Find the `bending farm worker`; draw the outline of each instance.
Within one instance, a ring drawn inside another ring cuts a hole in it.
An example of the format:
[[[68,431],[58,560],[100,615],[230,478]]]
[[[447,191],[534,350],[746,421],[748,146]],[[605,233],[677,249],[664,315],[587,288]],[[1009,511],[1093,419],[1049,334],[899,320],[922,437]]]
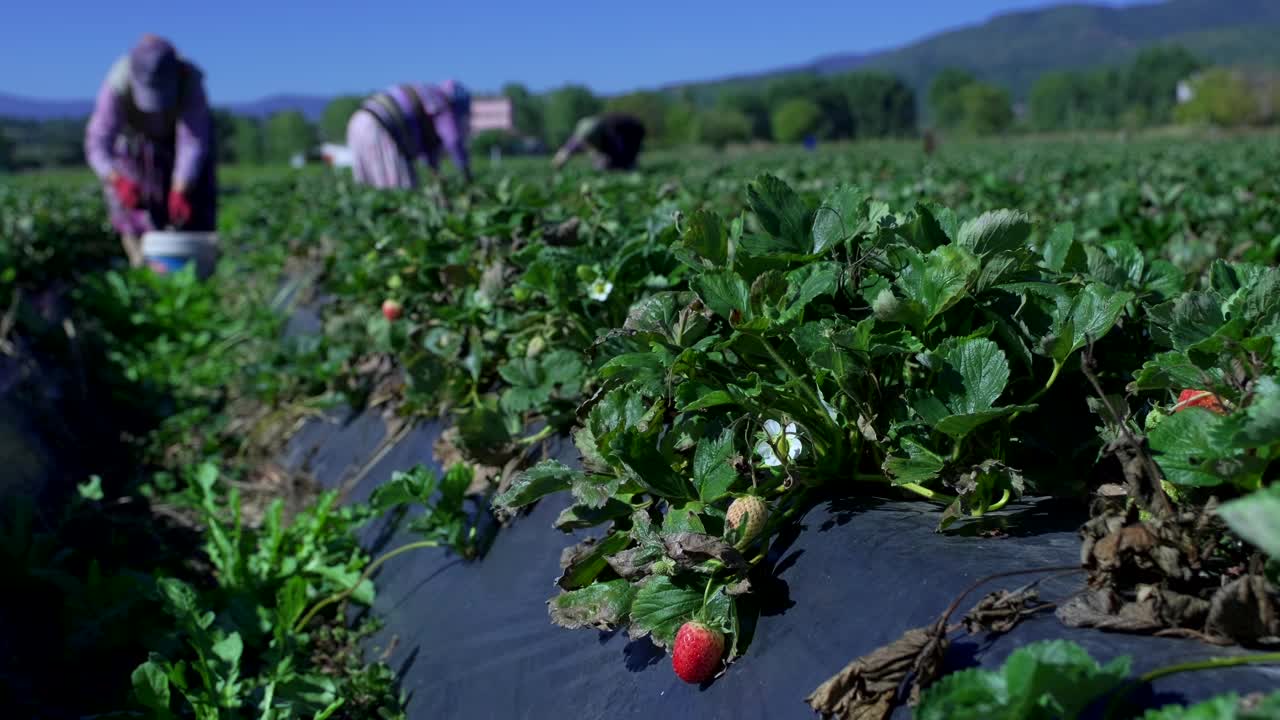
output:
[[[421,84],[406,84],[394,86],[367,98],[348,121],[347,142],[352,155],[353,174],[357,182],[380,188],[417,188],[419,183],[415,163],[420,158],[425,159],[434,173],[438,174],[441,150],[447,151],[469,185],[471,178],[466,142],[470,127],[471,97],[460,83],[451,80],[436,86]]]
[[[596,156],[595,166],[599,169],[610,170],[633,170],[646,133],[643,123],[633,116],[622,114],[606,114],[584,118],[579,121],[571,138],[557,153],[553,160],[553,166],[558,170],[575,154],[584,149],[590,149]]]
[[[86,129],[85,150],[88,163],[105,186],[112,224],[121,234],[124,247],[134,267],[143,264],[139,239],[144,232],[168,227],[210,233],[216,226],[216,177],[213,123],[200,69],[177,54],[169,40],[146,34],[137,45],[112,66],[98,93],[95,107]]]

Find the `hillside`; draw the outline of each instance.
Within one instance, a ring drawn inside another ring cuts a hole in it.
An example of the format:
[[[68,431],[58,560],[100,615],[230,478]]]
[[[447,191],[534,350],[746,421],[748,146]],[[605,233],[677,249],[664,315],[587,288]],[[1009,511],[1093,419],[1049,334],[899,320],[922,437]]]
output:
[[[1275,0],[1169,0],[1157,3],[1119,8],[1099,5],[1073,4],[1000,15],[982,24],[944,32],[892,51],[826,56],[797,67],[713,81],[672,85],[670,89],[692,88],[699,96],[725,87],[759,82],[763,78],[799,71],[830,73],[864,69],[884,70],[899,75],[918,89],[924,89],[939,69],[961,67],[1012,91],[1016,97],[1024,97],[1037,78],[1045,72],[1124,63],[1145,46],[1179,43],[1209,61],[1223,63],[1260,62],[1280,65],[1280,3]]]

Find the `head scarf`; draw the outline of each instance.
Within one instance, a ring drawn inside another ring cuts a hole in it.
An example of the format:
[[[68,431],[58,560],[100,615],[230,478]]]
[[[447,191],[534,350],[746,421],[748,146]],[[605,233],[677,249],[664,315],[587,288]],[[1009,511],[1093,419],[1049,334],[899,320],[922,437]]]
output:
[[[173,108],[178,102],[181,64],[174,48],[167,40],[154,35],[145,35],[129,54],[129,79],[132,98],[138,109],[147,112],[156,112]]]

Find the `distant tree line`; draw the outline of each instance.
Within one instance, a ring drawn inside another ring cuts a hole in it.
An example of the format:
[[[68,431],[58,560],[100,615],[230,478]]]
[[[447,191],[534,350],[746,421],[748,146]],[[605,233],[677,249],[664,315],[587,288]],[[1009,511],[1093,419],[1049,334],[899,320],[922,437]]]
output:
[[[829,76],[798,74],[781,77],[750,88],[734,88],[710,97],[700,96],[688,89],[636,92],[602,99],[585,87],[572,84],[538,96],[519,84],[505,86],[501,92],[513,102],[514,123],[519,133],[555,147],[567,140],[581,116],[605,112],[629,113],[641,119],[647,127],[646,143],[658,148],[698,143],[721,147],[731,143],[758,141],[794,142],[810,135],[818,139],[856,139],[910,136],[916,132],[916,96],[910,87],[892,75],[869,72]]]
[[[280,112],[263,119],[233,114],[227,110],[215,109],[213,115],[216,151],[220,162],[254,165],[286,163],[294,154],[311,152],[324,131],[325,125],[315,126],[302,113],[294,111]],[[85,164],[83,145],[87,119],[20,120],[0,118],[0,170],[16,170],[81,166]],[[345,131],[345,117],[342,134],[322,136],[341,142]]]
[[[1053,72],[1042,75],[1032,88],[1028,99],[1029,125],[1034,130],[1045,131],[1137,128],[1170,123],[1173,119],[1178,84],[1202,69],[1202,64],[1194,55],[1179,47],[1156,47],[1141,51],[1129,66],[1104,68],[1078,72]]]
[[[537,95],[520,84],[509,84],[500,91],[512,101],[515,133],[483,132],[473,137],[473,152],[484,153],[494,146],[514,152],[531,144],[549,149],[565,142],[581,117],[602,112],[622,112],[637,116],[646,124],[649,147],[671,147],[697,143],[720,148],[733,143],[766,142],[793,143],[805,140],[857,140],[914,136],[918,131],[918,111],[923,105],[907,82],[886,72],[865,71],[832,75],[798,73],[756,82],[746,81],[601,97],[582,85],[570,85]],[[934,76],[925,96],[932,128],[952,134],[989,135],[1015,131],[1046,132],[1150,127],[1176,122],[1224,125],[1254,125],[1280,121],[1280,75],[1273,71],[1207,67],[1184,48],[1169,46],[1144,49],[1128,66],[1043,74],[1033,86],[1024,104],[1016,106],[1008,91],[961,69],[944,69]],[[360,96],[342,96],[331,101],[315,124],[294,110],[256,119],[217,109],[214,118],[221,162],[252,165],[285,163],[298,153],[310,153],[320,141],[344,143],[347,121],[362,101]],[[0,119],[0,169],[82,165],[84,120],[25,121]],[[1189,95],[1178,102],[1178,87]]]

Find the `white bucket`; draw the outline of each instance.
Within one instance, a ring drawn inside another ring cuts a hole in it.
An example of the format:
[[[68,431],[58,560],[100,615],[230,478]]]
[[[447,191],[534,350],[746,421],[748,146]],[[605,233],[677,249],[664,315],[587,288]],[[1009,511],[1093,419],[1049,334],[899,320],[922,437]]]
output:
[[[218,245],[215,232],[151,231],[143,234],[141,250],[147,265],[154,271],[161,273],[177,272],[190,263],[194,261],[196,265],[196,274],[199,279],[206,279],[212,274],[218,257]]]

